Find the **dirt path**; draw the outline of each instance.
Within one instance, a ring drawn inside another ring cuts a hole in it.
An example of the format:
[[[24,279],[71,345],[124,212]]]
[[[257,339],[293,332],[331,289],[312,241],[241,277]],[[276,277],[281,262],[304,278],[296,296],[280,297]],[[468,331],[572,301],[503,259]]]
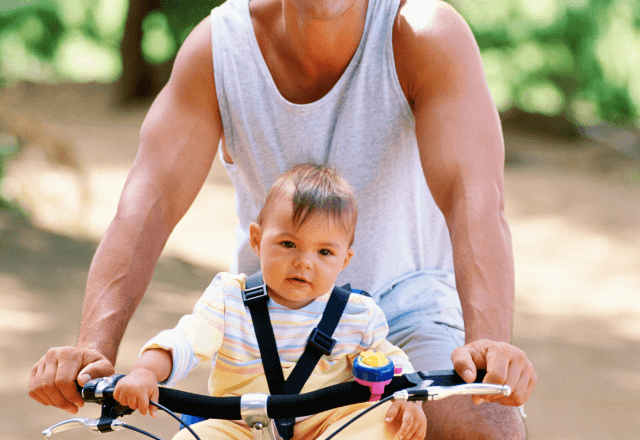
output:
[[[505,132],[510,161],[506,174],[508,217],[512,230],[516,263],[517,285],[514,343],[527,351],[539,374],[539,384],[526,409],[531,440],[634,440],[640,430],[640,368],[640,186],[635,179],[639,164],[604,159],[593,146],[578,150],[573,143],[510,129]],[[127,170],[135,154],[138,128],[144,114],[143,108],[120,114],[108,110],[106,90],[90,86],[77,89],[34,89],[23,92],[13,111],[49,122],[73,135],[85,167],[87,180],[42,162],[36,149],[13,167],[11,186],[38,207],[32,225],[0,213],[0,328],[4,336],[0,340],[0,440],[35,439],[43,428],[63,418],[65,413],[38,405],[25,395],[30,367],[51,346],[75,343],[87,270],[99,239],[113,214]],[[126,372],[142,342],[186,313],[215,272],[225,268],[234,244],[231,232],[235,222],[231,215],[217,215],[233,211],[233,191],[218,161],[200,196],[173,236],[159,264],[149,290],[126,333],[117,371]],[[161,423],[140,422],[157,433],[174,432],[175,423],[164,418]],[[184,384],[187,389],[200,390],[207,370],[203,367]],[[64,436],[69,439],[90,438],[85,431]],[[83,181],[90,197],[84,202],[79,186]],[[81,415],[96,417],[96,408],[84,408]],[[128,433],[117,433],[118,438],[140,438]]]

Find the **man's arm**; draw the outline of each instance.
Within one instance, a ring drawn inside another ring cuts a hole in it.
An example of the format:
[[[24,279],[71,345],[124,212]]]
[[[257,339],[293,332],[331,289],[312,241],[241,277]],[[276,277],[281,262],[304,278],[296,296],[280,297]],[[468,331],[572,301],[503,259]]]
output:
[[[75,413],[82,404],[73,383],[78,375],[81,382],[86,382],[87,378],[110,373],[116,360],[118,347],[127,325],[147,288],[162,250],[171,232],[191,205],[207,177],[222,134],[222,127],[213,78],[210,20],[207,18],[196,27],[180,49],[175,62],[171,78],[154,102],[142,126],[139,150],[125,184],[116,215],[99,246],[91,265],[86,289],[78,347],[53,348],[34,366],[30,382],[30,396],[44,404],[53,405]]]
[[[457,288],[460,296],[465,324],[466,342],[465,349],[454,352],[454,366],[471,381],[475,376],[475,367],[487,367],[490,371],[489,379],[504,383],[509,379],[518,385],[520,373],[529,385],[534,374],[525,354],[509,344],[514,290],[514,269],[510,234],[504,213],[504,147],[500,121],[484,75],[480,53],[472,33],[462,18],[449,6],[442,2],[407,2],[400,12],[394,35],[394,46],[399,77],[415,116],[417,139],[421,162],[428,185],[436,203],[443,213],[449,229],[453,249]],[[527,385],[525,390],[520,389],[508,403],[518,403],[527,398],[533,387]],[[484,357],[478,354],[478,346],[492,345],[491,354],[484,350]],[[517,371],[509,363],[521,363],[521,370]]]

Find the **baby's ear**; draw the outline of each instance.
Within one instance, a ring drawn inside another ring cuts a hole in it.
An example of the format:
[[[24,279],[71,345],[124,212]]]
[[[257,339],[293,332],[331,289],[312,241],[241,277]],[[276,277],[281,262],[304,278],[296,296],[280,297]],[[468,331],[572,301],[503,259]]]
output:
[[[250,237],[250,244],[257,256],[260,257],[261,227],[256,223],[252,222],[249,227]]]
[[[354,254],[354,250],[351,248],[349,248],[346,254],[342,269],[343,270],[347,267],[350,262],[350,261]]]

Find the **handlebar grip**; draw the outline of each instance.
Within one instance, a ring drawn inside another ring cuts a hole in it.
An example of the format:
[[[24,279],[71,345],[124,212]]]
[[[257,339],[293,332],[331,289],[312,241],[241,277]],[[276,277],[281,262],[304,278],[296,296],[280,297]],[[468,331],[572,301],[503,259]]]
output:
[[[241,420],[240,407],[240,403],[241,397],[216,397],[200,395],[168,388],[160,387],[159,392],[159,403],[169,408],[173,411],[198,417],[209,418],[214,418],[230,420]]]
[[[422,380],[433,380],[432,386],[452,386],[467,383],[452,369],[449,370],[437,370],[417,373]],[[487,373],[485,369],[478,369],[476,379],[473,383],[482,383]]]

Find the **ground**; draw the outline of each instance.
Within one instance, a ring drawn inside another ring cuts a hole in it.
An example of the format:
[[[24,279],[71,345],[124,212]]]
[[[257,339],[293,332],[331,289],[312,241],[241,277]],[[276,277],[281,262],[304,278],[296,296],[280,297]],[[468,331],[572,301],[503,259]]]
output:
[[[640,199],[639,164],[589,141],[562,139],[505,124],[507,163],[505,174],[507,193],[507,216],[512,230],[516,267],[516,290],[513,343],[528,352],[540,379],[537,388],[525,408],[531,440],[632,440],[640,430],[640,369]],[[117,112],[109,107],[107,87],[95,85],[77,87],[24,87],[2,94],[0,102],[14,114],[40,121],[49,136],[67,138],[82,161],[82,174],[52,165],[42,159],[41,148],[29,148],[11,167],[6,190],[20,196],[31,215],[31,222],[0,213],[0,328],[4,335],[0,340],[0,440],[36,439],[44,428],[68,416],[62,411],[41,406],[26,396],[30,368],[51,346],[75,344],[87,271],[99,239],[115,211],[118,196],[137,147],[137,134],[147,106]],[[234,243],[233,190],[218,160],[205,186],[191,210],[171,238],[147,294],[128,329],[119,354],[118,372],[126,373],[143,342],[187,312],[215,273],[226,268]],[[133,421],[169,439],[177,424],[161,414],[159,422],[133,415]],[[203,392],[207,368],[201,368],[183,384],[186,389]],[[91,438],[87,431],[72,431],[58,437],[64,439]],[[113,439],[141,438],[136,433],[112,433]],[[81,416],[96,417],[98,408],[82,408]]]

